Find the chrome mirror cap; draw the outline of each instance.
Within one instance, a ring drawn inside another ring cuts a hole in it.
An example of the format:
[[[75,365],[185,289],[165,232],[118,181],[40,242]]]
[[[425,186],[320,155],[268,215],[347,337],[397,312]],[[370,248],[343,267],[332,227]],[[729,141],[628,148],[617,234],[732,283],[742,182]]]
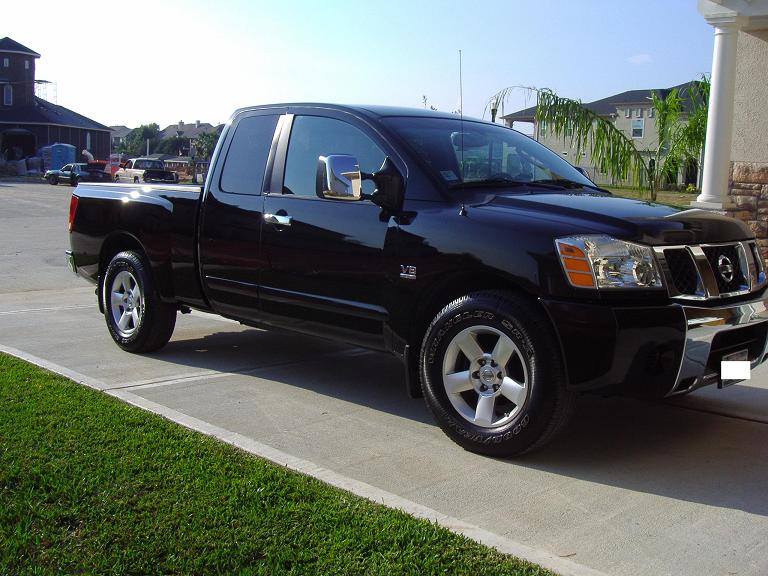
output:
[[[337,154],[336,155],[320,156],[318,160],[316,187],[316,194],[322,198],[338,200],[362,200],[362,176],[356,156]]]

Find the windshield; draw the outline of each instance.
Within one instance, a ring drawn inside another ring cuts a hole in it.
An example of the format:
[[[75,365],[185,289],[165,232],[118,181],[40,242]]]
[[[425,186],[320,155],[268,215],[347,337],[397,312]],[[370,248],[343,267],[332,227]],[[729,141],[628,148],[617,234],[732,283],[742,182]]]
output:
[[[389,117],[382,120],[402,138],[415,154],[449,186],[456,186],[487,182],[549,182],[566,181],[590,187],[595,186],[571,165],[556,154],[532,139],[516,131],[496,125],[467,120],[423,117]]]

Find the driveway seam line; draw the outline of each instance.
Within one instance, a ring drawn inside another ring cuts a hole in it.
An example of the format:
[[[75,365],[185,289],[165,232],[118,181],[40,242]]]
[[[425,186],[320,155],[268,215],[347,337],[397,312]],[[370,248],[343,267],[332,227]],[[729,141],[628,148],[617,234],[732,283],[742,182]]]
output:
[[[230,431],[144,398],[124,389],[109,389],[105,383],[18,349],[0,344],[0,351],[29,362],[49,371],[56,373],[144,410],[151,412],[192,430],[211,436],[254,455],[388,507],[401,510],[411,515],[434,523],[482,544],[536,564],[565,576],[607,576],[606,574],[550,552],[534,548],[417,503],[366,483],[343,475],[298,457],[289,454],[235,432]]]

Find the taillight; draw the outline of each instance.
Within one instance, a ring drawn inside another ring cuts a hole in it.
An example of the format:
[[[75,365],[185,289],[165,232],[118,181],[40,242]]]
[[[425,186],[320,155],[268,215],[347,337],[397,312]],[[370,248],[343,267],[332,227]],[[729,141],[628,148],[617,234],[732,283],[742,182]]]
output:
[[[69,212],[69,218],[68,229],[71,233],[79,201],[79,197],[73,194],[71,198]]]

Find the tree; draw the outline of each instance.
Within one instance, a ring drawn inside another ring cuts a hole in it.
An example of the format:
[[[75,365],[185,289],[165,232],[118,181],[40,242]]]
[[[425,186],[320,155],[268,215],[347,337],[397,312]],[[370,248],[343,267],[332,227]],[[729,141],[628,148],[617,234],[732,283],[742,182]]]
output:
[[[206,132],[199,135],[194,141],[194,146],[199,157],[203,159],[209,159],[218,141],[219,136],[217,132]]]
[[[129,156],[141,156],[147,154],[147,140],[149,140],[149,153],[153,153],[160,139],[160,130],[157,123],[150,123],[152,124],[143,125],[130,131],[124,140],[118,148],[118,152],[126,154]]]
[[[490,98],[488,105],[494,118],[494,110],[499,108],[512,90],[522,88],[537,95],[536,118],[540,134],[548,133],[568,141],[578,154],[588,150],[597,169],[621,181],[631,180],[649,190],[651,200],[656,200],[657,191],[665,179],[676,173],[679,166],[691,159],[699,160],[705,139],[709,83],[705,76],[701,81],[692,83],[688,96],[690,108],[688,122],[684,125],[680,120],[683,101],[676,88],[665,94],[652,93],[652,103],[656,114],[657,140],[655,147],[649,150],[638,150],[632,139],[616,128],[613,122],[602,117],[583,105],[580,101],[561,97],[551,90],[520,87],[507,87]]]

